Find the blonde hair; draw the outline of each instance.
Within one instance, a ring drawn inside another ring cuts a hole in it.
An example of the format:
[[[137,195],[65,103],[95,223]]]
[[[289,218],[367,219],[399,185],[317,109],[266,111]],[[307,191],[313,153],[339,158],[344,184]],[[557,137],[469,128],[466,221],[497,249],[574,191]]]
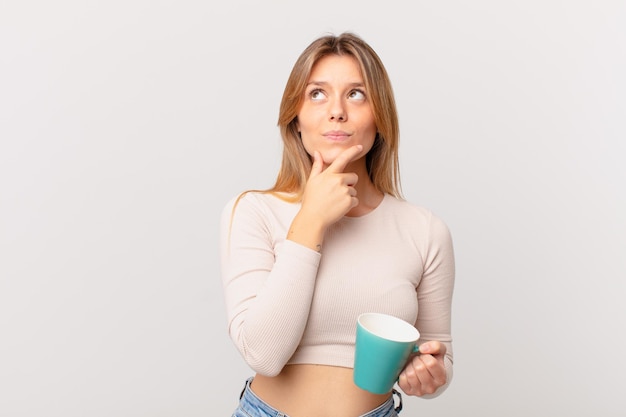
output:
[[[399,138],[399,123],[393,91],[387,71],[377,53],[361,37],[349,32],[338,35],[326,35],[315,40],[302,52],[293,67],[285,87],[280,106],[278,122],[283,143],[283,152],[281,166],[274,186],[265,190],[246,190],[235,199],[231,214],[231,227],[236,207],[243,196],[250,192],[269,193],[289,202],[300,202],[313,163],[301,142],[297,127],[297,119],[304,97],[305,89],[314,65],[322,58],[329,55],[350,56],[356,60],[360,68],[377,129],[376,137],[372,147],[366,156],[366,164],[369,177],[376,189],[401,199],[403,198],[400,185],[398,152]]]
[[[349,56],[355,58],[360,68],[378,131],[372,148],[366,156],[366,163],[370,180],[379,191],[401,198],[398,155],[399,125],[395,101],[390,80],[383,64],[376,52],[363,40],[353,33],[346,32],[337,36],[329,35],[321,37],[311,43],[300,55],[293,67],[285,88],[280,106],[278,122],[284,146],[281,167],[274,186],[265,192],[278,193],[290,193],[292,201],[299,201],[303,193],[311,168],[311,159],[300,140],[297,128],[297,115],[303,102],[305,89],[313,67],[322,58],[329,55]]]
[[[300,201],[312,166],[312,162],[300,139],[297,127],[297,119],[304,97],[305,89],[314,65],[325,56],[331,55],[350,56],[356,60],[360,68],[377,128],[377,134],[372,148],[365,157],[369,177],[377,190],[403,199],[400,185],[398,153],[399,135],[399,123],[393,91],[387,71],[377,53],[361,37],[349,32],[345,32],[339,35],[327,35],[314,40],[300,55],[293,67],[285,87],[280,106],[278,122],[283,143],[283,152],[281,166],[274,186],[265,190],[249,190],[240,194],[234,204],[233,213],[240,199],[249,192],[271,193],[286,201],[295,202]]]

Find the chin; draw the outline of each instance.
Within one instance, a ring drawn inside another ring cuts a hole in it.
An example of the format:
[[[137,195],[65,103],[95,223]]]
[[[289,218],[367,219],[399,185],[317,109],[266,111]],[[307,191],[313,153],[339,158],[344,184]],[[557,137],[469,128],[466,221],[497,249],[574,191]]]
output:
[[[340,150],[336,150],[338,151],[333,151],[321,152],[323,160],[325,165],[331,165],[341,152]]]

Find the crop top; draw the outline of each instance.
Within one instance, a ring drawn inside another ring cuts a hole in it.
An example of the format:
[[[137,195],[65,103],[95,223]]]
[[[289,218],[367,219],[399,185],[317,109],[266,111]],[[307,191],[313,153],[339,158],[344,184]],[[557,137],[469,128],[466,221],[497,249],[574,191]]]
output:
[[[435,339],[446,345],[445,367],[448,374],[448,385],[452,376],[451,305],[455,271],[452,241],[447,226],[430,211],[387,194],[374,210],[360,217],[344,217],[327,229],[321,253],[286,239],[288,229],[301,204],[284,201],[273,194],[258,192],[247,192],[238,200],[234,198],[224,207],[221,218],[220,259],[229,334],[248,365],[259,374],[275,377],[286,364],[320,364],[353,368],[357,316],[365,312],[377,312],[391,314],[413,324],[420,332],[420,343]]]

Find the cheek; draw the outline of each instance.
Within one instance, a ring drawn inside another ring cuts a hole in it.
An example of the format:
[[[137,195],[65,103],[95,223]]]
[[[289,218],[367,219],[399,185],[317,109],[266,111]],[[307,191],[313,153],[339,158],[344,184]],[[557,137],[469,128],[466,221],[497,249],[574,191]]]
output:
[[[306,151],[311,155],[313,151],[317,145],[315,139],[315,130],[310,121],[304,121],[306,122],[299,121],[297,125],[298,130],[300,137],[300,139]]]
[[[298,114],[296,124],[298,131],[303,132],[311,131],[315,128],[318,123],[315,118],[313,114],[309,111],[303,111]]]
[[[303,147],[306,152],[309,156],[313,157],[313,154],[315,150],[321,151],[321,150],[318,143],[317,145],[314,141],[310,140],[310,137],[304,133],[301,133],[301,135],[300,139]]]
[[[369,150],[374,144],[376,139],[377,133],[377,129],[375,125],[372,125],[372,126],[365,131],[364,130],[363,140],[363,144],[365,148]]]

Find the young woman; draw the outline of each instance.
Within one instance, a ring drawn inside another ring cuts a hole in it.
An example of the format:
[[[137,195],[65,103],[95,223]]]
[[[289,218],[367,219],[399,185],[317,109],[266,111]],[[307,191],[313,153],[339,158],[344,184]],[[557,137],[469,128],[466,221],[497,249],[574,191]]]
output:
[[[446,225],[430,211],[403,200],[399,185],[398,150],[399,129],[393,91],[384,66],[373,49],[358,36],[348,33],[318,38],[305,49],[293,67],[282,98],[278,123],[284,144],[282,164],[275,184],[270,190],[245,192],[232,199],[223,211],[221,245],[222,274],[230,335],[248,365],[256,372],[246,383],[234,416],[346,417],[367,416],[396,416],[401,409],[401,395],[397,390],[381,395],[368,392],[354,385],[352,371],[357,317],[366,311],[392,314],[412,324],[420,331],[420,353],[409,358],[396,385],[406,394],[429,398],[441,394],[452,377],[451,307],[454,279],[454,258],[451,237]]]

